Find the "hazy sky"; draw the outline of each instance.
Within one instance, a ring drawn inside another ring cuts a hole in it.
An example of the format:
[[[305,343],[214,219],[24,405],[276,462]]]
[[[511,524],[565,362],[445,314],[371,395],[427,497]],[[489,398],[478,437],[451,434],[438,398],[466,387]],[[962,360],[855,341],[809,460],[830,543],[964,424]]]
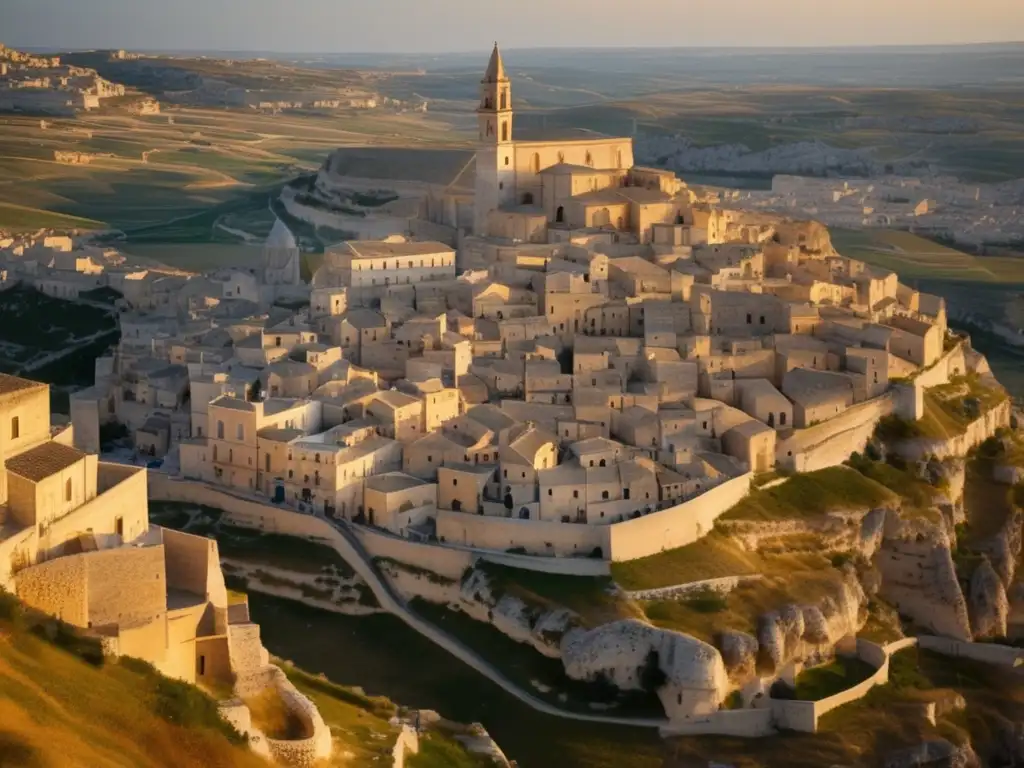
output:
[[[497,39],[506,47],[657,46],[782,46],[947,43],[1024,40],[1024,0],[506,0],[144,0],[0,0],[0,41],[13,46],[255,50],[294,52],[439,52],[484,49]]]

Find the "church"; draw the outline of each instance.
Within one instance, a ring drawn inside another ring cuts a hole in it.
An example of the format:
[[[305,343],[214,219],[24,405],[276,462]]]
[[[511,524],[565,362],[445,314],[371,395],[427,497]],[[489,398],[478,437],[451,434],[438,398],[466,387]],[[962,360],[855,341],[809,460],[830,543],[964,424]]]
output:
[[[478,237],[537,243],[557,242],[568,238],[568,233],[585,229],[613,230],[635,235],[640,242],[653,242],[655,225],[689,225],[688,233],[694,224],[693,195],[672,172],[634,166],[632,138],[601,137],[555,141],[515,141],[511,82],[496,43],[481,84],[478,114],[479,145],[475,155],[475,183],[473,205],[473,234]]]

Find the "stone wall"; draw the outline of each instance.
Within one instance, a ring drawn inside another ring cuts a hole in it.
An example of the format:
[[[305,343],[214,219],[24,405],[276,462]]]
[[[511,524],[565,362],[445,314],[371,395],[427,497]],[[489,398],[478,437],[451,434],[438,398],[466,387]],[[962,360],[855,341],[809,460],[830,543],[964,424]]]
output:
[[[908,460],[921,460],[933,454],[940,460],[952,456],[966,456],[970,451],[995,434],[996,430],[1010,425],[1012,409],[1012,402],[1008,399],[966,426],[963,434],[943,440],[914,439],[902,442],[897,447],[898,452]]]
[[[86,568],[83,556],[69,556],[27,568],[19,572],[15,578],[17,597],[27,605],[78,627],[87,627],[88,615]]]
[[[963,344],[961,343],[951,350],[947,352],[931,367],[924,371],[919,372],[913,379],[914,384],[918,387],[926,389],[948,383],[951,377],[964,374],[968,371],[968,367]]]
[[[715,735],[751,738],[771,735],[775,733],[771,708],[758,709],[724,710],[711,714],[675,720],[659,729],[659,733],[664,737],[696,735]]]
[[[607,558],[607,552],[603,550],[607,542],[606,526],[595,526],[583,524],[561,523],[476,515],[438,510],[437,523],[437,536],[446,542],[475,548],[490,549],[503,552],[511,548],[523,547],[530,554],[554,557],[587,556],[599,547],[602,553]]]
[[[1016,667],[1024,665],[1024,649],[991,643],[984,643],[964,642],[945,637],[921,636],[917,638],[919,647],[953,657],[970,659],[985,663],[1003,666]]]
[[[747,473],[723,483],[688,501],[671,508],[651,513],[638,518],[607,526],[608,542],[604,549],[605,557],[614,562],[628,561],[693,543],[709,533],[718,517],[735,505],[748,493],[753,474]]]
[[[630,599],[640,600],[680,599],[695,593],[708,590],[724,594],[731,592],[743,583],[763,579],[761,574],[744,576],[732,576],[691,582],[652,589],[629,591],[625,593]]]
[[[776,449],[776,460],[779,465],[800,472],[810,472],[840,464],[848,459],[852,453],[863,451],[873,434],[879,420],[893,411],[893,394],[887,393],[874,399],[854,406],[835,418],[809,428],[796,431],[790,438],[778,442]]]
[[[770,703],[773,720],[777,727],[803,732],[816,733],[819,717],[841,706],[863,698],[874,686],[887,684],[889,677],[889,653],[887,649],[865,640],[858,638],[856,646],[856,656],[877,669],[870,677],[846,690],[827,698],[816,701],[803,701],[771,699]]]
[[[324,722],[315,704],[295,687],[280,668],[270,665],[269,679],[287,709],[302,723],[304,731],[309,734],[305,739],[286,740],[266,738],[271,756],[279,763],[296,768],[312,768],[318,765],[323,765],[320,761],[329,757],[332,750],[332,739],[330,730]]]
[[[86,553],[80,556],[86,561],[89,620],[94,626],[115,625],[125,627],[146,623],[166,615],[167,595],[163,546],[150,546],[139,548],[122,548]]]

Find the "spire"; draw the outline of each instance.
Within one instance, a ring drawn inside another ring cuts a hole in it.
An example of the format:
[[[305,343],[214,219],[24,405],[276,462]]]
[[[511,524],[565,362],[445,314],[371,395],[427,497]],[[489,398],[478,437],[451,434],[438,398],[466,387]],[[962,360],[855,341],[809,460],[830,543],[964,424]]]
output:
[[[484,82],[491,83],[504,82],[508,80],[497,42],[495,42],[494,46],[486,72]]]

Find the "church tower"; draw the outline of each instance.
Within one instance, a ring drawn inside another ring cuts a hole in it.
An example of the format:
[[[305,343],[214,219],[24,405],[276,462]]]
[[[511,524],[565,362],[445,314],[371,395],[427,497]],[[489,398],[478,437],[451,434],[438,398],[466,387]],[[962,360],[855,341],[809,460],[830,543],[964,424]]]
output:
[[[481,97],[478,111],[479,139],[482,144],[506,144],[511,142],[513,112],[511,106],[511,85],[506,73],[497,42],[495,44],[485,75],[481,83]]]
[[[476,154],[476,191],[474,205],[474,234],[486,235],[488,214],[503,205],[516,204],[515,173],[515,146],[512,140],[513,111],[511,101],[511,85],[496,42],[480,87],[480,103],[477,110],[479,131],[479,147]]]

